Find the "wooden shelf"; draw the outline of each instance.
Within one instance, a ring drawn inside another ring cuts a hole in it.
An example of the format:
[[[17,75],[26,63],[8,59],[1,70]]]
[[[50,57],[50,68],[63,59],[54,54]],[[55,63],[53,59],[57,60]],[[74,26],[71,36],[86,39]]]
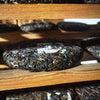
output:
[[[61,39],[81,39],[87,36],[92,35],[99,35],[100,33],[100,29],[96,26],[91,26],[91,29],[87,31],[81,32],[62,32],[59,30],[44,31],[36,32],[26,32],[18,31],[6,33],[1,33],[0,36],[0,45],[4,45],[4,43],[7,44],[12,42],[13,43],[19,41],[21,41],[29,39],[39,39],[48,38],[52,38],[56,39],[54,38]]]
[[[96,63],[98,64],[80,65],[79,66],[69,69],[60,71],[44,72],[31,72],[19,69],[13,70],[0,70],[0,91],[18,89],[25,88],[36,87],[52,85],[68,83],[80,82],[89,81],[100,80],[100,63]],[[23,19],[27,20],[40,19],[54,19],[81,18],[100,18],[100,4],[0,4],[0,20],[18,20]],[[56,30],[45,32],[22,32],[20,31],[16,32],[4,33],[0,34],[0,45],[4,46],[4,44],[7,44],[28,39],[35,39],[50,38],[69,39],[81,39],[91,34],[91,35],[96,34],[100,34],[100,30],[96,30],[96,28],[94,32],[94,30],[90,31],[76,33],[72,33],[66,32],[67,33],[62,33],[58,30]],[[90,54],[85,54],[85,57],[84,55],[83,60],[94,59],[92,56],[87,56]],[[1,66],[0,64],[0,68],[7,68],[8,66],[3,64]]]
[[[19,89],[23,88],[38,87],[43,86],[54,85],[68,83],[82,82],[87,81],[100,80],[100,63],[98,63],[96,64],[80,65],[73,68],[68,69],[60,71],[43,72],[31,72],[24,70],[19,69],[7,70],[0,70],[0,91],[7,90]],[[91,60],[95,60],[95,58],[94,57],[90,55],[85,52],[84,52],[83,56],[81,60],[82,61]],[[4,68],[8,68],[8,66],[4,64],[0,64],[0,69]]]
[[[9,70],[0,70],[0,87],[0,91],[9,90],[18,89],[34,87],[46,86],[50,85],[54,85],[68,83],[83,82],[87,81],[91,81],[100,80],[100,63],[96,64],[82,65],[69,69],[60,71],[44,72],[31,72],[19,69]],[[0,67],[0,69],[3,68],[8,68],[8,66],[3,64],[1,64]],[[89,57],[86,53],[87,58],[87,59],[91,60],[89,59],[95,59],[91,56]],[[85,61],[86,57],[83,58]]]
[[[100,18],[100,4],[0,4],[0,20],[8,19],[6,20],[13,19],[62,19],[67,18],[65,19],[70,18]]]
[[[31,72],[23,70],[17,69],[16,70],[12,70],[0,71],[0,91],[6,90],[19,89],[23,88],[36,87],[52,85],[68,83],[78,82],[89,81],[96,80],[100,80],[100,63],[97,64],[83,65],[82,65],[66,70],[59,71],[45,72]],[[6,65],[1,65],[4,66]]]

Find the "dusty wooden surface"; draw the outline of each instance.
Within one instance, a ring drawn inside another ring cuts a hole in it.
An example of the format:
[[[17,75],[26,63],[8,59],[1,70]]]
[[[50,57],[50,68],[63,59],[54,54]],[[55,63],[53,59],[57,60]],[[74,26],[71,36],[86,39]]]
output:
[[[57,4],[15,4],[17,5],[13,4],[14,5],[10,4],[0,4],[0,20],[9,19],[15,19],[13,20],[18,19],[58,19],[73,18],[100,18],[100,5],[98,4],[99,5],[93,4],[59,4],[61,5]]]
[[[88,81],[96,80],[100,80],[100,62],[99,64],[85,65],[78,66],[74,68],[66,70],[60,71],[44,72],[33,72],[33,73],[28,71],[20,70],[19,69],[15,70],[0,71],[0,91],[4,90],[19,89],[23,88],[36,87],[52,85],[67,83],[79,82]]]

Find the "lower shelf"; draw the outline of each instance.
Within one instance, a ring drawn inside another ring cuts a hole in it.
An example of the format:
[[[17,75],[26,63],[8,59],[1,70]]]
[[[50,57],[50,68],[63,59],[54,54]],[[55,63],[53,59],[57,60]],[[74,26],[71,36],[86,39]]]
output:
[[[100,80],[100,63],[95,64],[82,65],[69,69],[60,71],[44,72],[31,72],[19,69],[13,70],[1,70],[0,73],[0,91],[6,90],[19,89],[23,88],[36,87],[52,85],[68,83],[78,82],[91,81],[96,80]],[[0,65],[3,66],[7,66],[5,65]]]
[[[0,91],[7,90],[19,89],[24,88],[36,87],[45,86],[61,84],[67,83],[82,82],[87,81],[100,80],[100,63],[96,63],[98,64],[81,65],[70,69],[60,71],[44,72],[31,72],[19,69],[13,70],[0,70]],[[100,30],[94,31],[93,30],[88,32],[76,33],[75,34],[69,33],[62,33],[59,31],[56,30],[47,32],[40,33],[36,33],[26,32],[28,33],[22,32],[14,32],[6,34],[7,33],[0,34],[0,43],[5,49],[7,44],[7,47],[9,43],[11,43],[23,40],[29,39],[33,39],[50,38],[56,38],[63,39],[61,38],[72,39],[82,39],[82,38],[87,36],[91,34],[91,35],[96,34],[100,34]],[[90,60],[94,59],[91,55],[87,54],[84,51],[84,57],[83,55],[82,61],[86,60]],[[4,65],[0,65],[0,68],[7,68],[8,66]]]

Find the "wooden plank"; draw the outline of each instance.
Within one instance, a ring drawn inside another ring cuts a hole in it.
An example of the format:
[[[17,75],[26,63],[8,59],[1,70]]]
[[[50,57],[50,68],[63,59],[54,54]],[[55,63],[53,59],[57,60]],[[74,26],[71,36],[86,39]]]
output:
[[[98,4],[15,4],[17,5],[13,4],[5,4],[7,5],[0,4],[0,20],[7,19],[7,20],[10,19],[15,19],[13,20],[18,19],[57,19],[78,18],[100,18],[100,4],[96,5]]]
[[[64,32],[64,33],[58,30],[46,31],[42,32],[44,31],[40,32],[24,32],[20,31],[5,33],[1,33],[0,36],[0,44],[3,43],[14,42],[30,39],[41,39],[46,38],[50,38],[54,39],[52,38],[56,39],[54,38],[58,39],[56,38],[61,39],[81,39],[87,36],[100,34],[100,29],[96,28],[95,29],[87,31],[81,32]]]
[[[28,71],[20,70],[19,69],[15,70],[0,71],[0,91],[5,90],[19,89],[23,88],[36,87],[52,85],[67,83],[79,82],[88,81],[96,80],[100,80],[100,63],[96,64],[88,65],[81,65],[77,67],[66,70],[59,71],[45,72],[33,72],[33,73]]]

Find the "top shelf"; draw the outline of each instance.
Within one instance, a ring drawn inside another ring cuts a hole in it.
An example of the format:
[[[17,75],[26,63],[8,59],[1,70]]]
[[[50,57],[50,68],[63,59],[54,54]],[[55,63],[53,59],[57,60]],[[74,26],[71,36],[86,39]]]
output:
[[[57,19],[78,18],[100,18],[100,4],[0,4],[0,20],[3,20],[8,19],[6,20],[13,19]]]

